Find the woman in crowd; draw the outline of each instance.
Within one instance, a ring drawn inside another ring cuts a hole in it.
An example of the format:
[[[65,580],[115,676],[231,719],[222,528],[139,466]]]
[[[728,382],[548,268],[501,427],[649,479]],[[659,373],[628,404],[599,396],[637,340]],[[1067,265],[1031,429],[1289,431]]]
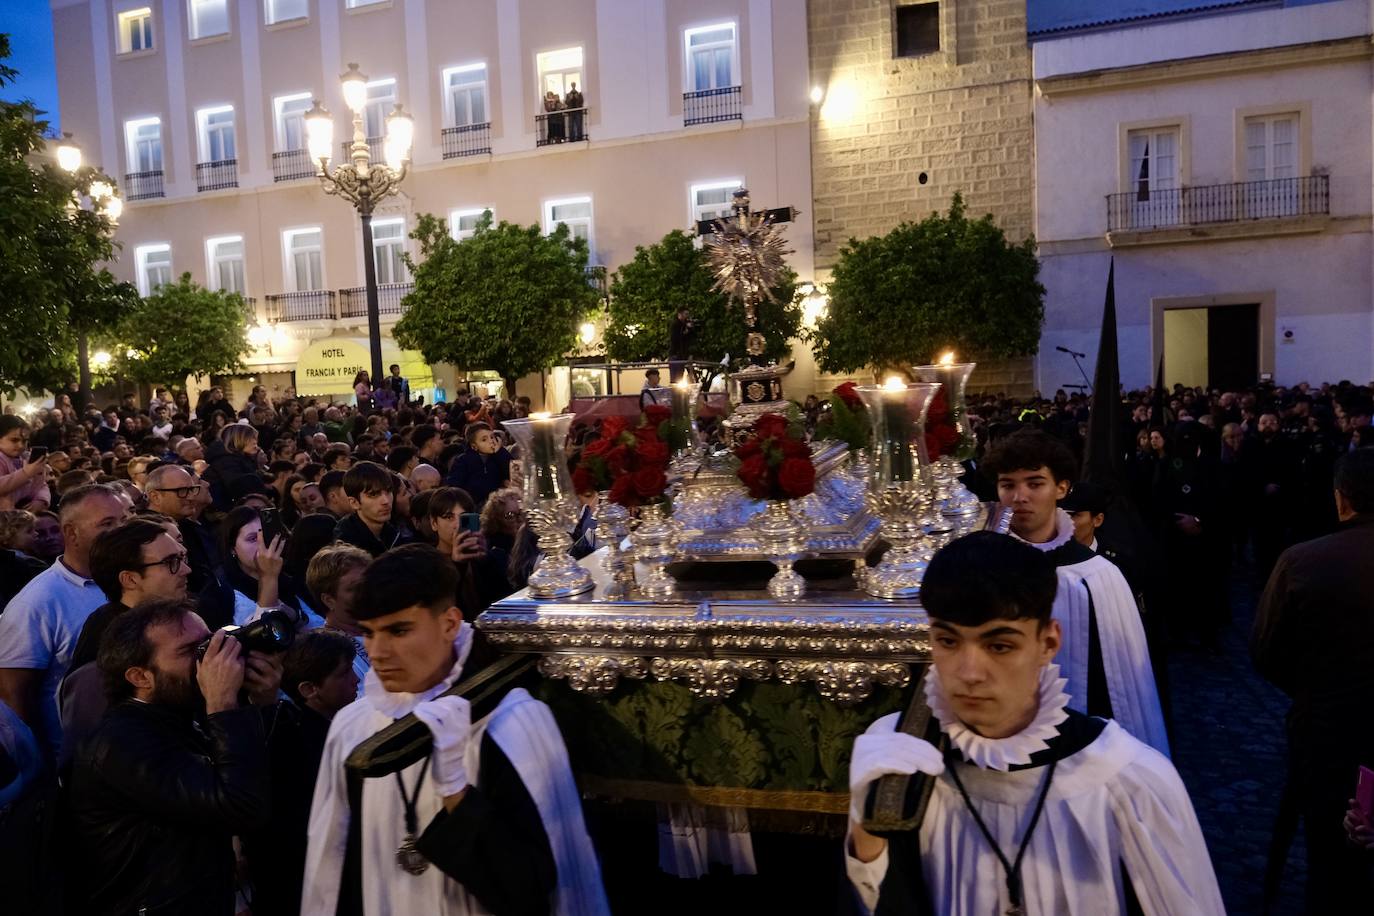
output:
[[[369,374],[365,369],[357,373],[353,385],[358,411],[366,411],[372,409],[372,389]]]
[[[247,424],[235,424],[226,427],[216,441],[206,450],[207,468],[203,477],[210,486],[215,507],[226,510],[232,507],[236,495],[235,491],[242,481],[257,480],[258,468],[259,436],[257,430]]]
[[[282,606],[305,616],[313,627],[324,622],[299,600],[294,579],[284,572],[284,553],[286,539],[280,536],[268,541],[264,538],[260,511],[249,507],[238,507],[228,513],[221,525],[221,547],[227,581],[234,591],[234,623],[241,626],[256,618],[262,610]]]

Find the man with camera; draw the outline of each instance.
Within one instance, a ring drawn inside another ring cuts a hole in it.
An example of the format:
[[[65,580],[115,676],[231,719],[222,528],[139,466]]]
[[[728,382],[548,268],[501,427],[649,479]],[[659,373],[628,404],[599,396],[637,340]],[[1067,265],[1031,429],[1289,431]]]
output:
[[[81,862],[74,910],[94,916],[142,913],[227,915],[235,912],[235,859],[231,838],[266,824],[270,810],[270,776],[263,718],[277,703],[282,671],[281,655],[264,652],[282,638],[268,618],[249,627],[212,634],[189,602],[154,599],[115,617],[101,640],[98,661],[111,705],[97,730],[76,756],[70,782],[69,812],[72,861]]]

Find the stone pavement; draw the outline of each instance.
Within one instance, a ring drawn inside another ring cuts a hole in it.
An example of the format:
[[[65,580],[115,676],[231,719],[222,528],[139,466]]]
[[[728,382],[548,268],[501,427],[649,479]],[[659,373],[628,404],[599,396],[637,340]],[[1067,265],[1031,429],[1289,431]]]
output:
[[[1237,916],[1261,915],[1266,860],[1277,807],[1285,779],[1285,738],[1282,724],[1289,703],[1285,695],[1259,677],[1248,658],[1248,642],[1257,596],[1248,568],[1240,567],[1231,584],[1233,623],[1223,636],[1220,654],[1194,649],[1175,649],[1169,661],[1173,707],[1172,758],[1190,793],[1210,851],[1228,913]],[[1306,863],[1299,834],[1290,852],[1277,906],[1269,912],[1286,916],[1300,914]]]

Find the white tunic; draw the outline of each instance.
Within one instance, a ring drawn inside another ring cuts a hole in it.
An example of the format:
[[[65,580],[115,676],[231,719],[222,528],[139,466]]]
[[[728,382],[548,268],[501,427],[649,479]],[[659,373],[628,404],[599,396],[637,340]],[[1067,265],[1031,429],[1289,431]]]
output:
[[[1067,680],[1071,708],[1087,712],[1089,658],[1089,609],[1095,610],[1104,671],[1113,717],[1126,731],[1167,756],[1169,748],[1162,710],[1150,660],[1144,628],[1134,597],[1120,570],[1105,557],[1095,556],[1083,562],[1057,568],[1058,586],[1053,608],[1053,618],[1059,621],[1063,632],[1063,643],[1055,659]],[[1048,543],[1030,545],[1047,552],[1062,546],[1073,536],[1072,519],[1059,509],[1056,537]]]
[[[519,688],[511,691],[489,717],[473,724],[465,759],[470,780],[478,784],[481,739],[487,731],[511,761],[538,808],[555,860],[559,877],[553,911],[564,916],[598,916],[609,913],[595,857],[585,826],[562,739],[547,707]],[[460,656],[448,678],[422,694],[386,693],[375,673],[368,673],[363,696],[339,712],[331,723],[312,804],[301,916],[335,916],[350,823],[344,762],[354,748],[423,702],[443,694],[456,681],[471,644],[470,626],[464,624],[456,646]],[[462,886],[435,866],[418,875],[406,874],[396,864],[396,851],[406,836],[404,809],[395,777],[363,780],[362,893],[365,916],[475,916],[489,912]],[[437,815],[443,803],[428,776],[417,797],[418,823],[422,831]],[[424,763],[421,759],[400,772],[408,792],[413,791]]]
[[[1188,795],[1170,761],[1110,720],[1091,745],[1059,761],[1021,869],[1025,912],[1034,916],[1101,916],[1124,911],[1123,866],[1146,916],[1210,916],[1225,912],[1204,840]],[[948,771],[937,778],[920,831],[921,867],[935,910],[945,916],[995,916],[1009,908],[1004,869],[972,817]],[[967,760],[953,764],[973,803],[1007,857],[1014,860],[1048,768],[1041,766],[1011,771],[988,767],[1013,765],[1046,746],[1039,738],[1053,719],[1042,695],[1042,715],[1025,731],[1006,739],[971,741],[971,732],[949,734]],[[847,873],[869,911],[878,905],[880,887],[890,863],[887,849],[870,864],[846,854]],[[880,718],[869,730],[894,729],[897,716]],[[1058,675],[1049,665],[1050,679]]]

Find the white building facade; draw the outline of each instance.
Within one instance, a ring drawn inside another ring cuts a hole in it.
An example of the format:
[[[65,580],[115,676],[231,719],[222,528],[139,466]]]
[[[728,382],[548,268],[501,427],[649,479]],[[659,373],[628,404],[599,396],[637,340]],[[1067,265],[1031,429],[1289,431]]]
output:
[[[1149,384],[1162,358],[1166,382],[1216,386],[1249,385],[1267,376],[1281,384],[1374,379],[1374,245],[1371,234],[1374,187],[1374,70],[1370,0],[1289,1],[1126,23],[1086,22],[1031,34],[1035,85],[1035,227],[1046,290],[1046,322],[1037,363],[1037,388],[1046,392],[1082,380],[1070,357],[1055,347],[1084,353],[1089,374],[1096,354],[1109,263],[1114,259],[1122,380],[1128,388]]]

